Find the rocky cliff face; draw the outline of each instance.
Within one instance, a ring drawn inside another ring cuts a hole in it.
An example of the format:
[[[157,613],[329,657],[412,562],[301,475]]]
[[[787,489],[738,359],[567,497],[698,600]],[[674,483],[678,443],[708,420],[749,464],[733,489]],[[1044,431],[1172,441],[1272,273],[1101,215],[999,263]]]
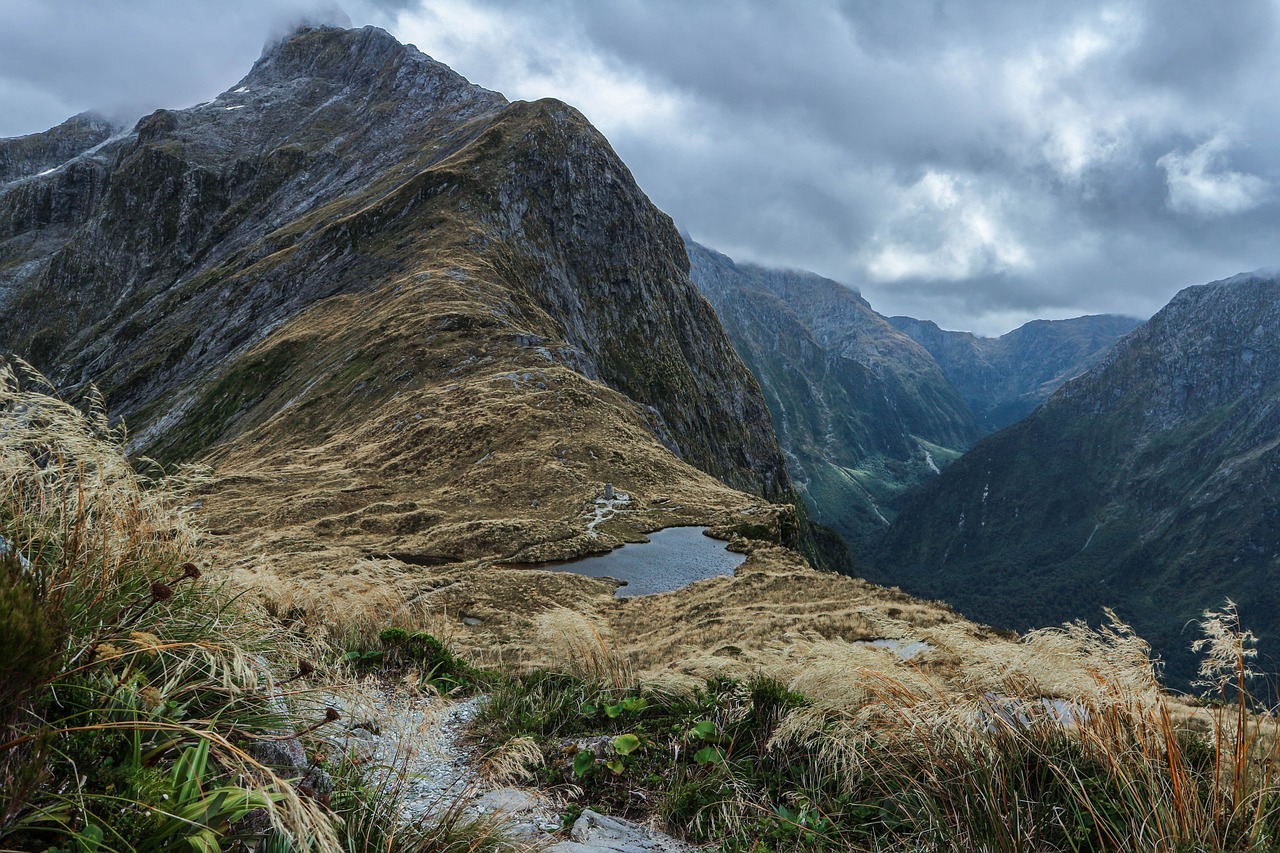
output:
[[[52,170],[109,139],[116,129],[107,119],[92,113],[85,113],[73,117],[48,131],[17,138],[0,139],[0,185]]]
[[[1135,318],[1112,315],[1096,315],[1056,321],[1036,320],[997,338],[982,338],[966,332],[943,331],[934,322],[905,317],[889,317],[889,322],[928,350],[958,393],[966,400],[983,434],[994,432],[1028,415],[1066,381],[1081,374],[1099,362],[1119,339],[1142,323]]]
[[[0,348],[28,357],[66,388],[96,382],[112,411],[128,419],[137,450],[167,461],[206,459],[220,479],[207,511],[248,536],[283,537],[314,553],[345,547],[435,560],[559,556],[605,547],[644,529],[704,519],[752,502],[731,486],[773,499],[790,489],[762,396],[689,277],[683,246],[669,218],[652,206],[603,138],[575,110],[559,102],[510,103],[376,29],[305,28],[267,50],[248,76],[213,101],[182,111],[159,110],[117,137],[69,126],[3,144],[11,171],[0,193]],[[581,517],[607,481],[632,494],[633,504],[611,524],[588,532]],[[756,520],[778,527],[778,515],[762,503]]]
[[[1184,679],[1192,672],[1182,627],[1228,595],[1239,602],[1243,620],[1267,639],[1278,629],[1274,573],[1280,566],[1280,417],[1280,278],[1263,272],[1184,290],[1148,323],[1122,340],[1092,371],[1065,385],[1029,418],[983,441],[920,494],[896,521],[884,542],[875,576],[924,594],[943,596],[977,618],[1012,627],[1099,616],[1101,606],[1113,606],[1168,658],[1172,675]],[[1263,647],[1273,655],[1278,650],[1269,638]]]

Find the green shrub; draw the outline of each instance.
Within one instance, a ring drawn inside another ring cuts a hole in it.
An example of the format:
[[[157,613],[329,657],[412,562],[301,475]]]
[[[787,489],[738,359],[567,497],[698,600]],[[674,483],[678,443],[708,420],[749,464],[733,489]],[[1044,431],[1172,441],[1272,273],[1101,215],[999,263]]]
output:
[[[381,630],[377,635],[380,648],[354,648],[343,654],[342,661],[362,674],[377,672],[389,675],[401,675],[410,670],[416,671],[422,684],[432,686],[441,693],[462,694],[491,681],[491,674],[478,669],[455,656],[441,640],[426,632],[410,632],[403,628],[393,626]]]

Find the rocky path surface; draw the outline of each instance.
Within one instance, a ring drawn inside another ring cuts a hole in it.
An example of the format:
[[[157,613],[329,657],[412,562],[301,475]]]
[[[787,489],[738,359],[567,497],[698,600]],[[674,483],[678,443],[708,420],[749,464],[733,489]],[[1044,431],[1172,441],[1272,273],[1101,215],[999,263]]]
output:
[[[570,828],[567,840],[562,833],[562,807],[537,789],[507,786],[488,781],[479,770],[483,755],[465,739],[466,730],[479,713],[484,696],[454,702],[436,697],[372,690],[357,698],[343,700],[346,724],[341,747],[354,758],[384,769],[382,782],[389,791],[400,786],[404,792],[403,811],[406,822],[459,809],[465,817],[500,820],[508,836],[528,849],[557,853],[682,853],[695,849],[677,839],[630,822],[585,810]]]

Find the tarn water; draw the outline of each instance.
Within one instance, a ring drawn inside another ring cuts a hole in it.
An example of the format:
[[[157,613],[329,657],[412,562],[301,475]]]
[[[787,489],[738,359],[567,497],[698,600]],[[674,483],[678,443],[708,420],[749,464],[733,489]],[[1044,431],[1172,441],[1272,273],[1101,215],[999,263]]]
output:
[[[626,582],[614,594],[621,598],[666,592],[686,586],[696,581],[718,576],[732,576],[736,567],[746,560],[745,555],[728,551],[723,541],[704,536],[705,527],[673,527],[648,534],[650,542],[624,545],[608,553],[544,567],[573,572],[591,577],[610,578]]]

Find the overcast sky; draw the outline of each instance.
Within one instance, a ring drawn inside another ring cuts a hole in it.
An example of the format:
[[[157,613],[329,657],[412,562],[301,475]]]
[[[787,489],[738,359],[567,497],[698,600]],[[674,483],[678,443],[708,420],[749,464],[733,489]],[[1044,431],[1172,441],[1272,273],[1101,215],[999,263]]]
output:
[[[1124,2],[1005,0],[616,0],[351,0],[338,4],[313,0],[134,0],[104,4],[75,0],[0,0],[0,137],[39,131],[90,107],[132,120],[157,107],[182,107],[210,98],[243,76],[267,39],[305,16],[380,25],[482,85],[515,98],[559,97],[579,108],[605,133],[651,198],[697,240],[741,260],[813,270],[859,288],[877,310],[933,319],[945,327],[999,334],[1031,318],[1110,312],[1149,316],[1182,287],[1280,263],[1280,0],[1131,0]]]

